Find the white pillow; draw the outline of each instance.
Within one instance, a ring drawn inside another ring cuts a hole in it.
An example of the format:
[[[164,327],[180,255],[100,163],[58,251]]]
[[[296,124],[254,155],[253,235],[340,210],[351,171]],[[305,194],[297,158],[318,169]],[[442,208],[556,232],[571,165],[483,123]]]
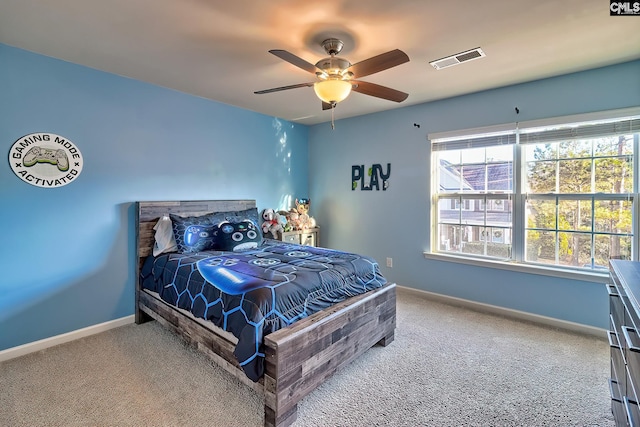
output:
[[[155,241],[153,249],[153,255],[156,256],[166,252],[175,252],[178,250],[173,231],[172,222],[168,215],[163,215],[158,221],[154,227],[155,233]]]

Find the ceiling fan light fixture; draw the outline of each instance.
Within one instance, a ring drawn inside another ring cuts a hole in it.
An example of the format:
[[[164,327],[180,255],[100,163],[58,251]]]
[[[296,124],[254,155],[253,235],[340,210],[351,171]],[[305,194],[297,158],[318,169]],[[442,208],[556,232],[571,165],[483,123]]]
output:
[[[268,50],[271,54],[315,76],[317,81],[272,88],[253,92],[257,94],[264,94],[297,88],[313,86],[317,97],[324,102],[322,106],[323,110],[331,108],[348,97],[352,90],[361,94],[396,102],[402,102],[408,97],[406,93],[380,85],[360,80],[360,78],[409,62],[409,57],[403,51],[396,49],[369,58],[352,65],[347,59],[338,56],[344,44],[338,39],[325,39],[321,44],[330,56],[319,60],[315,65],[285,50],[279,49]]]
[[[337,79],[328,79],[315,82],[314,85],[314,90],[317,96],[323,101],[330,104],[340,102],[347,98],[351,91],[352,87],[351,83],[349,81]]]

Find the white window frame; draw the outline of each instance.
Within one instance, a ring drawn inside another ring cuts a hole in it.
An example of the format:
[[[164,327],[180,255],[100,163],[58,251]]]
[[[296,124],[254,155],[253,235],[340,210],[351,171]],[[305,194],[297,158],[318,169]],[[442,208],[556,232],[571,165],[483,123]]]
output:
[[[431,199],[430,241],[424,253],[425,258],[453,261],[468,264],[561,277],[574,278],[590,281],[600,282],[607,273],[583,269],[576,270],[560,266],[537,264],[525,261],[525,204],[527,195],[522,193],[524,169],[523,160],[523,144],[520,140],[520,132],[557,125],[584,124],[588,122],[610,120],[636,119],[640,119],[640,107],[552,118],[456,131],[429,134],[427,138],[431,149],[434,143],[444,143],[479,135],[507,133],[514,130],[518,135],[514,147],[514,162],[513,171],[514,175],[513,192],[511,199],[513,204],[512,241],[512,259],[502,260],[445,252],[438,252],[438,197],[439,165],[435,165],[435,157],[430,149],[429,165],[431,173],[430,201]],[[635,130],[633,157],[634,182],[632,195],[634,212],[640,213],[640,152],[639,131]],[[632,231],[633,235],[632,250],[632,259],[638,262],[640,250],[640,221],[637,214],[633,219]],[[465,196],[469,193],[458,193]]]

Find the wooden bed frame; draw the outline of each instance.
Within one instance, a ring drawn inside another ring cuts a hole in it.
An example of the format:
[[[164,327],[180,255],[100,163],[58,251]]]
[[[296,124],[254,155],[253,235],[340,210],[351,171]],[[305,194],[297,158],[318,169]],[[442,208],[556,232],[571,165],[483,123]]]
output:
[[[244,384],[264,395],[264,425],[270,427],[291,425],[297,418],[297,403],[339,369],[376,344],[384,346],[393,341],[396,319],[396,284],[388,284],[379,289],[351,298],[301,320],[285,328],[265,336],[265,375],[259,382],[252,382],[240,367],[233,354],[237,340],[229,333],[204,320],[196,318],[188,312],[174,307],[161,300],[157,294],[142,289],[137,279],[135,320],[138,324],[155,319],[197,348]],[[154,241],[154,225],[163,214],[172,213],[184,216],[196,216],[212,212],[238,211],[256,207],[255,200],[215,200],[211,201],[180,201],[136,202],[137,273],[141,268],[144,258],[151,254]]]

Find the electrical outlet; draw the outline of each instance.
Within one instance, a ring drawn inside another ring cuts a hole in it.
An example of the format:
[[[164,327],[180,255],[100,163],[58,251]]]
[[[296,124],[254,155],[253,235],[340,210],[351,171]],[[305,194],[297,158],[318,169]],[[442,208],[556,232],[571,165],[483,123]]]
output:
[[[386,266],[390,268],[394,267],[393,266],[393,261],[391,257],[387,257],[386,260]]]

